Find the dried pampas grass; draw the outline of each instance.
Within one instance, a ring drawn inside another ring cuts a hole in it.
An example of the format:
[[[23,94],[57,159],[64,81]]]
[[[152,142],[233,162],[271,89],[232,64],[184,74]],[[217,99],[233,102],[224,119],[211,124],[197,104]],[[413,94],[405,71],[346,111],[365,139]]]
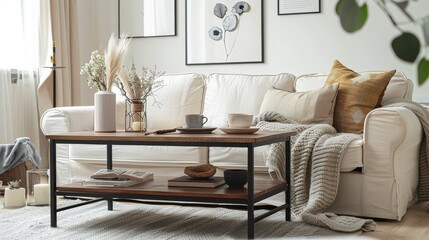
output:
[[[125,91],[124,95],[130,99],[138,99],[142,96],[136,96],[136,95],[133,90],[130,82],[131,82],[124,69],[121,69],[119,72],[119,77],[120,81],[123,85],[123,87]]]
[[[127,36],[121,35],[121,39],[117,40],[113,33],[109,40],[107,50],[106,48],[105,54],[106,76],[106,85],[107,91],[111,91],[112,86],[119,72],[121,72],[121,67],[126,56],[128,51],[128,46],[131,40]]]

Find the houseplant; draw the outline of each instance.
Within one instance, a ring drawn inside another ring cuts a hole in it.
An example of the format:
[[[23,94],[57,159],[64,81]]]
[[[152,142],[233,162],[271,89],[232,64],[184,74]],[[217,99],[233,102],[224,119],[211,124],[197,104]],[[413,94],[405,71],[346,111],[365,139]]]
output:
[[[155,92],[164,86],[163,81],[158,78],[164,74],[164,72],[158,72],[155,67],[153,70],[143,66],[140,75],[137,71],[134,63],[132,63],[130,68],[123,67],[119,73],[119,77],[118,86],[121,91],[122,95],[126,97],[125,128],[126,131],[136,131],[145,132],[147,129],[147,123],[146,108],[147,98],[150,96],[154,97],[154,92]],[[155,98],[155,104],[159,104],[156,100]]]
[[[90,61],[83,66],[81,70],[81,75],[86,75],[88,84],[91,88],[95,88],[99,91],[94,96],[94,104],[95,108],[94,113],[94,132],[116,132],[116,94],[111,91],[114,82],[126,56],[130,39],[123,35],[118,41],[113,34],[112,34],[109,40],[108,46],[103,56],[101,55],[98,50],[93,52],[91,55]]]
[[[418,1],[404,0],[399,1],[389,0],[373,0],[387,17],[394,28],[398,31],[398,35],[391,41],[391,46],[393,51],[398,58],[408,63],[417,65],[417,69],[418,83],[420,86],[429,80],[429,58],[427,55],[427,49],[429,46],[429,14],[418,18],[409,10],[411,4],[414,4]],[[340,20],[342,28],[347,32],[352,33],[361,29],[367,21],[369,12],[368,9],[368,3],[356,0],[338,0],[335,10]],[[423,31],[422,40],[419,39],[419,31]],[[401,21],[401,18],[406,19]],[[421,29],[415,28],[420,27]]]

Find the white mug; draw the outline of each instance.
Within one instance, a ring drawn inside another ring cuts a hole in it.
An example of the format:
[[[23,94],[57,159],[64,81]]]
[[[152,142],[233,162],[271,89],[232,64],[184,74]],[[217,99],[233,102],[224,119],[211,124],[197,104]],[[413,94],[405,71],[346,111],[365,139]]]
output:
[[[234,113],[230,113],[232,114],[228,114],[228,123],[229,127],[234,128],[249,128],[252,124],[253,119],[253,115],[251,114],[246,114]]]

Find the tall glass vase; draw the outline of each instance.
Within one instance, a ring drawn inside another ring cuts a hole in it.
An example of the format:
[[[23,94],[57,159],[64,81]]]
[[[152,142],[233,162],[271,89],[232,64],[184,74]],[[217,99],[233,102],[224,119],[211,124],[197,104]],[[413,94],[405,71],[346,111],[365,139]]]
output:
[[[147,126],[146,105],[146,101],[138,99],[138,100],[127,99],[126,101],[125,114],[125,130],[128,132],[146,132],[147,130]]]
[[[110,91],[100,91],[94,94],[94,103],[95,107],[94,112],[94,132],[116,132],[116,94]]]

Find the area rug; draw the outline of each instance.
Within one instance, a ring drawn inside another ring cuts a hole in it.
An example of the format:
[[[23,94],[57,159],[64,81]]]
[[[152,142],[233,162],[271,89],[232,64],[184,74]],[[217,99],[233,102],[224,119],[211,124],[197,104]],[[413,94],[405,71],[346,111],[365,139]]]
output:
[[[205,207],[143,204],[139,203],[130,203],[114,202],[114,211],[107,211],[107,202],[99,202],[64,211],[58,213],[58,228],[50,228],[50,214],[49,207],[26,207],[18,209],[0,209],[0,239],[59,239],[63,240],[68,239],[245,239],[247,235],[247,211],[215,207]],[[309,225],[301,222],[284,222],[284,213],[277,213],[255,224],[255,238],[281,239],[285,238],[300,239],[306,238],[317,239],[360,239],[359,233],[348,234],[335,232],[327,229]],[[64,206],[81,202],[78,200],[63,200],[59,202],[59,206]],[[266,210],[257,210],[256,216]]]

